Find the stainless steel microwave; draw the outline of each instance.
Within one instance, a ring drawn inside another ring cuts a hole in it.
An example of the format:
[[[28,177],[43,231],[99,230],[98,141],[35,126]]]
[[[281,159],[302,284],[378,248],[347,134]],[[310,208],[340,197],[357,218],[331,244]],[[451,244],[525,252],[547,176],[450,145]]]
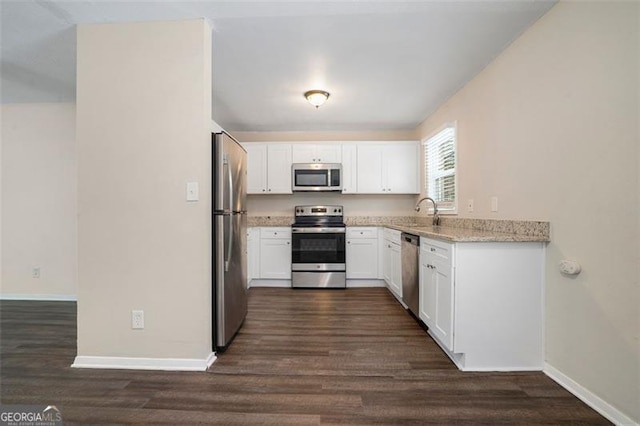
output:
[[[303,191],[307,192],[326,191],[342,191],[342,168],[340,163],[294,163],[292,166],[292,190],[298,192]]]

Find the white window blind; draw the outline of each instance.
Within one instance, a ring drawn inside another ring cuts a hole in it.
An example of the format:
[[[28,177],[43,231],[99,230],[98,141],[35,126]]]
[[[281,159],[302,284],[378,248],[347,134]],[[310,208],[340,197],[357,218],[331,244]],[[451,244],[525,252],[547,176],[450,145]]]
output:
[[[430,138],[424,141],[425,186],[427,195],[435,200],[438,205],[438,209],[444,212],[457,212],[456,195],[456,133],[454,125],[449,125]]]

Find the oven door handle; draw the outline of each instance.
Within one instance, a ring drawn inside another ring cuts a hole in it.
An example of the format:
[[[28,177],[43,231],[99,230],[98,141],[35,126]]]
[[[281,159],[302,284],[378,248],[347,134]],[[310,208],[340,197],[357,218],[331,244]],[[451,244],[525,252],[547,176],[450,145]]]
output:
[[[292,228],[292,233],[331,233],[342,234],[346,233],[345,228],[335,227],[315,227],[311,228]]]

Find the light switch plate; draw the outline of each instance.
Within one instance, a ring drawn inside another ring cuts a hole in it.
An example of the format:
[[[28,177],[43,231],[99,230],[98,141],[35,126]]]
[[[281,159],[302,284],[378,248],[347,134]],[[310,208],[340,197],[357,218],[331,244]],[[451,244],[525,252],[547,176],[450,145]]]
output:
[[[496,196],[492,196],[491,199],[491,211],[494,212],[498,212],[498,197]]]
[[[189,182],[187,183],[186,196],[186,200],[189,201],[198,201],[199,199],[199,187],[198,182]]]

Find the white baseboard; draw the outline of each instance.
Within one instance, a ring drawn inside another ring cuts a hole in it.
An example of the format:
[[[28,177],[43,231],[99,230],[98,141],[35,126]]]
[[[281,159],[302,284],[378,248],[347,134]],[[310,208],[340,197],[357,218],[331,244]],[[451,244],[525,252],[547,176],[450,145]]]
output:
[[[634,425],[638,426],[639,424],[623,413],[563,373],[549,364],[545,364],[544,373],[574,395],[607,419],[617,425]]]
[[[265,287],[286,288],[291,288],[291,280],[275,279],[254,279],[250,281],[249,286],[250,288],[257,287]]]
[[[290,288],[291,288],[291,280],[262,279],[252,279],[249,284],[249,288],[258,287]],[[346,282],[346,288],[361,288],[382,287],[386,287],[384,280],[372,279],[348,279]]]
[[[201,359],[185,359],[163,358],[112,357],[86,356],[77,356],[74,361],[71,367],[76,368],[110,369],[156,370],[173,371],[206,371],[213,363],[216,359],[215,353],[211,352],[207,358]]]
[[[386,287],[386,283],[382,280],[376,279],[346,279],[346,288],[365,288],[382,287]]]
[[[0,295],[0,300],[13,300],[36,301],[77,301],[77,295],[69,295],[47,294],[13,294],[5,293]]]

